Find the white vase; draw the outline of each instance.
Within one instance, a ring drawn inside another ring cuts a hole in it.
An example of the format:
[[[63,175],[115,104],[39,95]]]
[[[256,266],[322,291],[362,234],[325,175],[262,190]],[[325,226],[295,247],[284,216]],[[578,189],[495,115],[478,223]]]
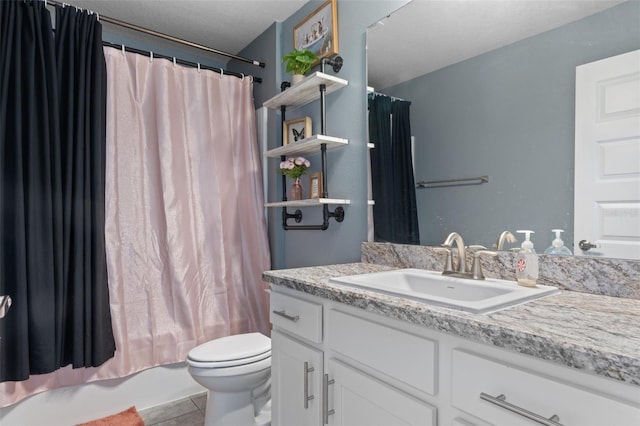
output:
[[[291,84],[292,86],[298,83],[304,79],[304,75],[300,74],[293,74],[291,80]]]

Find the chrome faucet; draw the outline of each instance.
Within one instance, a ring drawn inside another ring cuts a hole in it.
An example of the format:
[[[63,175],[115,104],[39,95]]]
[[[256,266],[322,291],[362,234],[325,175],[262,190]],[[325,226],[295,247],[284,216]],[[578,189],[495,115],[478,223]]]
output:
[[[493,248],[501,252],[504,248],[505,241],[509,243],[513,243],[517,242],[517,241],[516,237],[509,231],[507,230],[502,232],[497,240],[497,241]]]
[[[466,249],[462,237],[456,232],[451,232],[441,246],[451,250],[455,241],[458,252],[458,262],[456,272],[464,274],[468,273],[466,263]],[[442,272],[446,274],[453,272],[453,267],[451,271],[444,270],[446,271]]]
[[[467,248],[461,236],[457,232],[452,232],[443,243],[441,248],[436,248],[437,251],[446,253],[446,257],[444,270],[442,274],[463,278],[467,278],[477,280],[484,280],[485,278],[481,267],[480,256],[497,256],[496,252],[487,250],[486,247],[479,245],[472,245]],[[457,266],[454,271],[452,256],[453,243],[455,243],[458,250],[458,261]],[[472,266],[469,271],[466,264],[467,250],[468,249],[472,257]]]
[[[481,245],[470,245],[468,248],[471,253],[472,259],[472,265],[470,273],[472,279],[477,280],[484,280],[485,278],[482,270],[482,266],[480,260],[480,256],[490,256],[495,257],[499,254],[494,251],[487,250],[487,248]]]

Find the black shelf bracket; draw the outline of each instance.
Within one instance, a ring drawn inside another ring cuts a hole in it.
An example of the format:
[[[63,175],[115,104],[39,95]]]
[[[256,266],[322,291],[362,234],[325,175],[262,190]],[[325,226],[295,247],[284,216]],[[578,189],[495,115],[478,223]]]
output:
[[[343,58],[340,56],[336,56],[332,58],[330,58],[326,57],[321,60],[321,72],[324,73],[325,71],[325,64],[331,65],[334,72],[338,73],[341,69],[343,65]]]
[[[330,211],[328,205],[324,203],[323,208],[323,223],[318,225],[288,225],[286,221],[290,218],[295,218],[297,224],[301,221],[302,215],[301,210],[296,210],[295,214],[286,213],[286,207],[283,207],[283,226],[284,230],[324,230],[328,229],[330,218],[334,218],[338,222],[342,222],[344,219],[344,209],[341,207],[336,207],[334,211]],[[299,218],[296,216],[299,212]]]

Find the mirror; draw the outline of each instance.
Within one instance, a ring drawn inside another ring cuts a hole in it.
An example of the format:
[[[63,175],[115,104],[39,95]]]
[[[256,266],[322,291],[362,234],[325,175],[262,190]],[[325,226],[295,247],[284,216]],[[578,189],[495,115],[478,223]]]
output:
[[[573,210],[575,92],[575,66],[640,49],[640,1],[544,1],[529,2],[507,1],[419,1],[415,0],[372,25],[368,31],[368,83],[374,91],[411,102],[411,133],[414,137],[414,166],[416,182],[488,176],[488,183],[438,185],[415,189],[421,245],[440,245],[449,232],[456,231],[464,237],[466,244],[494,245],[503,230],[533,229],[536,233],[531,237],[539,254],[555,239],[551,229],[564,228],[563,241],[574,252]],[[506,249],[519,246],[523,239],[518,235],[518,243],[506,245]],[[375,200],[374,208],[380,208],[385,201]]]

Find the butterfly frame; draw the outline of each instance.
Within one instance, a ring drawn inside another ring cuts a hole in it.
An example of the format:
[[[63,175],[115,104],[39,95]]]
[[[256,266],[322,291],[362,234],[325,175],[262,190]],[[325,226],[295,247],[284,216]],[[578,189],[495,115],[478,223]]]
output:
[[[283,121],[283,145],[287,145],[291,143],[298,143],[304,141],[312,136],[312,119],[309,117],[302,117],[294,119]]]

